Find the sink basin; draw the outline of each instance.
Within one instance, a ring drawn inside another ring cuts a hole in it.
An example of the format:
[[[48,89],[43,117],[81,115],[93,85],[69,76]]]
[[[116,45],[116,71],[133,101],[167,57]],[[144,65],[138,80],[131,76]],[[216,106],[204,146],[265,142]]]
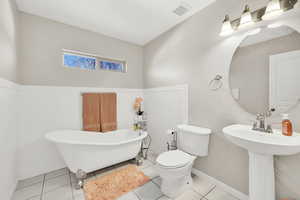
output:
[[[248,150],[249,156],[249,200],[275,200],[274,162],[273,155],[290,155],[295,154],[300,152],[300,133],[293,133],[293,136],[286,136],[282,135],[280,130],[272,130],[275,132],[273,134],[265,133],[257,131],[252,130],[252,127],[247,125],[238,125],[232,125],[224,128],[223,131],[227,139],[236,145],[237,145]]]
[[[285,136],[281,134],[281,130],[273,130],[274,134],[270,134],[252,130],[252,126],[242,125],[230,125],[232,126],[224,127],[223,131],[228,139],[233,143],[241,147],[246,149],[251,152],[255,153],[271,155],[290,155],[295,154],[300,152],[300,134],[294,132],[293,136]]]

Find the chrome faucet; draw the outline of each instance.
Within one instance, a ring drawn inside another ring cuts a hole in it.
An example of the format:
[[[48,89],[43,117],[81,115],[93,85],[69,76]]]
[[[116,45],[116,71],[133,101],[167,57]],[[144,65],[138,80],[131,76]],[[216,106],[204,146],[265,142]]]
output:
[[[273,108],[269,110],[266,113],[262,114],[257,114],[256,120],[253,124],[253,126],[252,130],[254,130],[267,133],[273,133],[272,127],[271,124],[266,124],[266,119],[270,117],[271,117],[273,111],[274,113],[275,109]]]

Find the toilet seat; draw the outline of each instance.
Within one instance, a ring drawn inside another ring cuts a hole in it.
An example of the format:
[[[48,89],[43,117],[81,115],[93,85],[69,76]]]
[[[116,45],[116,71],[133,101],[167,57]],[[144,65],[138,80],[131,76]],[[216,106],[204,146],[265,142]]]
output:
[[[160,154],[156,160],[157,164],[164,168],[178,168],[183,167],[192,162],[193,162],[196,157],[179,150],[174,150],[172,151],[165,152],[161,154]]]

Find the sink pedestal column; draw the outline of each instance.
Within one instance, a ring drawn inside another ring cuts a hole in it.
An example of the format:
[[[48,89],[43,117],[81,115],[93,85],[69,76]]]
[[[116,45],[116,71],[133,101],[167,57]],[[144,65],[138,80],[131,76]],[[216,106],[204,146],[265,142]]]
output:
[[[275,200],[275,192],[274,171],[274,162],[273,155],[267,155],[250,152],[249,153],[249,199],[252,200]]]

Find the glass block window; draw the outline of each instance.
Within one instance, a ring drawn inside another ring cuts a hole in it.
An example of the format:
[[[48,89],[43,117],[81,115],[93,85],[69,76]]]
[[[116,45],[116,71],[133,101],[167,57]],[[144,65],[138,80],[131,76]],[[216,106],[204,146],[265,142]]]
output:
[[[78,68],[88,70],[104,70],[122,72],[126,72],[126,63],[125,61],[121,61],[108,58],[104,58],[94,55],[79,52],[70,50],[63,50],[63,66],[70,68]]]

